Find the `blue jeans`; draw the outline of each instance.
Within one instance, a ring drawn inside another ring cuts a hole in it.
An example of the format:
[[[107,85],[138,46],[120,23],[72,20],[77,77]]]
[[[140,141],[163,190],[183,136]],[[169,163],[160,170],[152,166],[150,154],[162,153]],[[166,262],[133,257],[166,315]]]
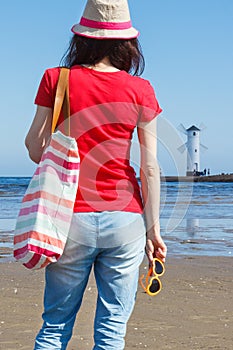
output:
[[[71,337],[75,319],[81,305],[82,299],[92,267],[93,265],[98,294],[94,326],[94,340],[95,344],[93,349],[116,350],[124,349],[124,339],[126,332],[126,325],[134,307],[137,288],[139,267],[144,257],[145,239],[145,226],[142,214],[123,212],[111,212],[78,213],[74,214],[69,237],[63,254],[58,262],[50,264],[46,269],[46,283],[44,299],[44,312],[42,316],[44,321],[42,328],[37,336],[34,350],[44,349],[49,350],[65,350]],[[79,242],[84,238],[85,244]],[[119,232],[118,237],[113,236]]]

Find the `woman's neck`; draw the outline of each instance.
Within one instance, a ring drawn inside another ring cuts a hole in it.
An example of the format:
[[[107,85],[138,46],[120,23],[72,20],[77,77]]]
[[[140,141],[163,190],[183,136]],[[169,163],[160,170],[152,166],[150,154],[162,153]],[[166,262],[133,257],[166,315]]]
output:
[[[116,67],[112,65],[108,57],[106,57],[94,65],[82,65],[85,66],[87,68],[92,69],[98,71],[111,72],[115,72],[120,70],[116,68]]]

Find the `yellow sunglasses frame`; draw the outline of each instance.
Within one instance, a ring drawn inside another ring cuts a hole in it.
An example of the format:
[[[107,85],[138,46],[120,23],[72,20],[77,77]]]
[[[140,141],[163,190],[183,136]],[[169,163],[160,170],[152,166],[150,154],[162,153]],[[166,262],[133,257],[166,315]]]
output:
[[[144,285],[143,280],[145,276],[146,275],[142,274],[139,280],[140,284],[146,293],[151,296],[155,296],[156,295],[161,291],[162,287],[162,283],[160,279],[158,278],[161,277],[165,272],[165,268],[164,264],[160,259],[156,258],[154,258],[153,261],[153,267],[150,267],[147,274],[145,279],[146,285],[146,286]],[[153,293],[150,290],[150,288],[153,282],[153,280],[157,280],[159,284],[159,288],[160,287],[157,292]],[[155,272],[156,261],[157,261],[162,265],[163,269],[163,271],[159,274]]]

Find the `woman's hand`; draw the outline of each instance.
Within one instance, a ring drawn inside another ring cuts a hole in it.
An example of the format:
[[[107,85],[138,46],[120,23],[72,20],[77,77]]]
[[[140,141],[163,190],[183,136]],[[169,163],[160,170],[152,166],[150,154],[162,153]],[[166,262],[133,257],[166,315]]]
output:
[[[153,264],[153,260],[154,258],[158,258],[165,263],[165,259],[167,254],[167,247],[162,238],[160,235],[159,225],[155,225],[158,226],[154,228],[147,232],[146,247],[146,253],[151,267]]]

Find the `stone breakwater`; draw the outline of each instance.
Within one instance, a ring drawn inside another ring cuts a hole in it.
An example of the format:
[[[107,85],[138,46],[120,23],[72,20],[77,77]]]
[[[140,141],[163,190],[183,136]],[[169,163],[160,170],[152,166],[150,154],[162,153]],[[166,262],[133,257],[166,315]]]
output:
[[[161,181],[172,182],[233,182],[233,173],[231,174],[223,174],[204,176],[163,176],[161,177]]]

